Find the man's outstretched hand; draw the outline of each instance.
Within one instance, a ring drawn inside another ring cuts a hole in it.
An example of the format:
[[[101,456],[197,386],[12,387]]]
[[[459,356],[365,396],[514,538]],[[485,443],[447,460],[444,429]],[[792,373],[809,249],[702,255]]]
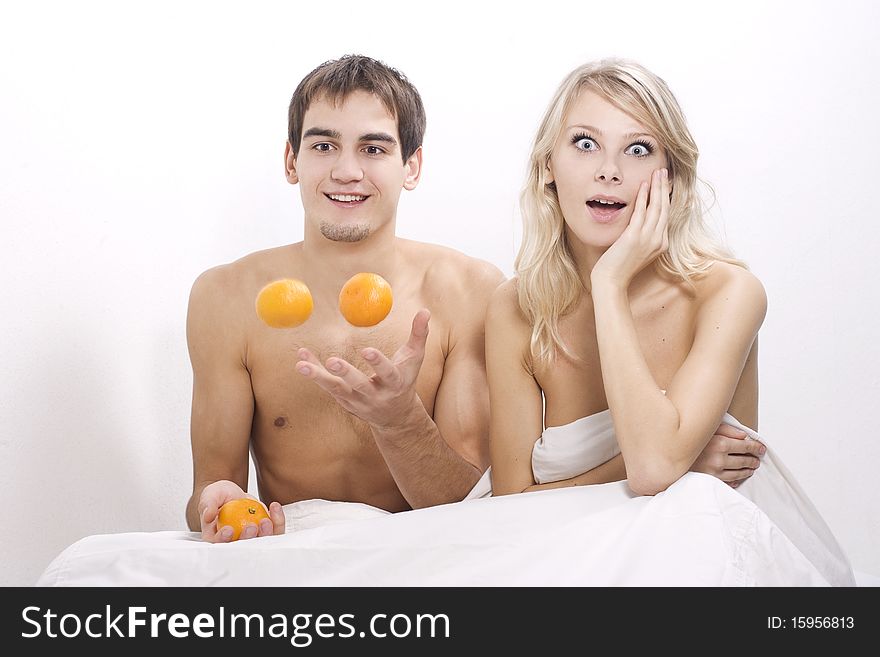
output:
[[[220,543],[231,541],[233,534],[232,526],[218,527],[217,521],[220,508],[227,502],[244,498],[257,499],[242,490],[240,486],[231,481],[225,480],[220,480],[206,486],[202,491],[199,501],[198,508],[201,525],[202,539],[207,542]],[[259,524],[249,523],[242,530],[238,540],[266,536],[285,534],[285,518],[281,506],[278,502],[272,502],[268,509],[269,518],[262,519]]]
[[[342,408],[378,428],[390,428],[404,425],[413,412],[421,406],[415,390],[415,384],[425,353],[430,313],[427,309],[422,309],[414,317],[408,341],[398,349],[390,360],[380,350],[370,347],[363,349],[361,354],[374,371],[372,377],[365,374],[345,360],[337,357],[330,357],[324,365],[307,349],[301,348],[298,353],[300,360],[296,365],[297,372],[314,382],[332,396]]]

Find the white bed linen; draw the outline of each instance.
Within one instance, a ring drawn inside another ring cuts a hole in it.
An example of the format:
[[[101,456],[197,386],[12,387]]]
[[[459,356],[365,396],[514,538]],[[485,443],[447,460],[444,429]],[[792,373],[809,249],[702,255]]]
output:
[[[359,504],[313,500],[290,505],[284,509],[293,522],[288,534],[219,545],[203,543],[194,532],[128,533],[86,537],[67,548],[49,566],[36,584],[43,586],[433,586],[725,586],[828,585],[826,578],[750,500],[711,476],[691,473],[655,497],[635,497],[624,482],[482,499],[395,514]]]
[[[755,503],[767,520],[789,539],[795,548],[812,563],[831,586],[854,586],[856,582],[849,560],[818,511],[765,438],[741,423],[730,414],[725,414],[721,421],[745,432],[748,439],[761,440],[767,449],[759,467],[751,477],[738,487],[737,493]],[[595,468],[620,453],[610,412],[605,410],[560,426],[548,427],[534,445],[532,455],[533,478],[539,484],[564,480]],[[468,496],[468,500],[491,496],[491,471],[487,471]]]
[[[194,532],[131,533],[86,537],[64,550],[42,574],[37,585],[177,586],[234,585],[328,586],[441,585],[710,586],[855,586],[851,565],[818,512],[770,447],[756,473],[736,491],[710,475],[690,473],[658,496],[635,496],[624,482],[491,498],[491,475],[488,471],[463,502],[393,515],[365,504],[309,500],[285,506],[288,534],[220,545],[204,544]],[[562,426],[547,428],[535,444],[531,458],[535,480],[540,483],[568,478],[597,466],[619,453],[610,412],[604,411]],[[727,414],[722,421],[745,430],[751,438],[765,440]]]

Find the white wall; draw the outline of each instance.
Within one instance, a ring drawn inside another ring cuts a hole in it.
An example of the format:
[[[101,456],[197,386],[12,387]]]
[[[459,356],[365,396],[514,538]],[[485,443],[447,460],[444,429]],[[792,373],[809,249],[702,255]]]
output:
[[[872,2],[731,3],[724,9],[697,2],[566,3],[543,0],[530,6],[438,2],[432,11],[414,3],[339,3],[264,2],[255,8],[239,3],[23,3],[0,14],[0,220],[2,224],[0,471],[4,525],[0,548],[0,585],[31,585],[56,553],[80,537],[95,533],[185,528],[183,510],[191,485],[188,427],[191,377],[183,330],[189,288],[200,271],[248,252],[301,239],[299,193],[281,177],[287,103],[297,82],[317,64],[352,51],[372,55],[404,71],[422,92],[428,113],[424,180],[415,192],[404,194],[398,224],[402,236],[445,244],[493,262],[510,275],[518,233],[515,203],[530,139],[551,92],[571,67],[609,54],[637,59],[664,77],[680,99],[702,151],[702,176],[714,185],[728,241],[764,282],[771,303],[761,340],[761,427],[827,519],[858,570],[880,575],[880,498],[875,481],[880,455],[873,414],[880,390],[878,224],[878,50],[872,46],[880,14]]]

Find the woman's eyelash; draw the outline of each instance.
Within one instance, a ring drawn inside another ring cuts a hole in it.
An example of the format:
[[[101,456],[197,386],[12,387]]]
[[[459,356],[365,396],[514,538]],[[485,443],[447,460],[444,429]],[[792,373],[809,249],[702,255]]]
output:
[[[644,140],[639,140],[634,142],[629,146],[637,146],[635,145],[641,146],[647,150],[649,154],[653,153],[655,149],[654,145]]]
[[[571,143],[576,143],[583,139],[589,139],[592,141],[597,141],[593,137],[585,133],[579,133],[574,135],[571,139]]]
[[[646,149],[648,155],[652,154],[656,149],[655,145],[646,140],[636,140],[627,146],[627,148],[638,145]],[[584,139],[588,139],[596,143],[596,139],[590,135],[582,132],[583,133],[578,133],[572,136],[571,143],[574,144]]]

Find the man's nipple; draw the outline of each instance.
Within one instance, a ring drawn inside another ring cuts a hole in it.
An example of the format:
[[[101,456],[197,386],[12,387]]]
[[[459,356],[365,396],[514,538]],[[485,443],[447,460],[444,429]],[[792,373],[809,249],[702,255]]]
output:
[[[278,416],[274,421],[274,425],[279,428],[285,426],[286,422],[286,418],[282,416]]]

